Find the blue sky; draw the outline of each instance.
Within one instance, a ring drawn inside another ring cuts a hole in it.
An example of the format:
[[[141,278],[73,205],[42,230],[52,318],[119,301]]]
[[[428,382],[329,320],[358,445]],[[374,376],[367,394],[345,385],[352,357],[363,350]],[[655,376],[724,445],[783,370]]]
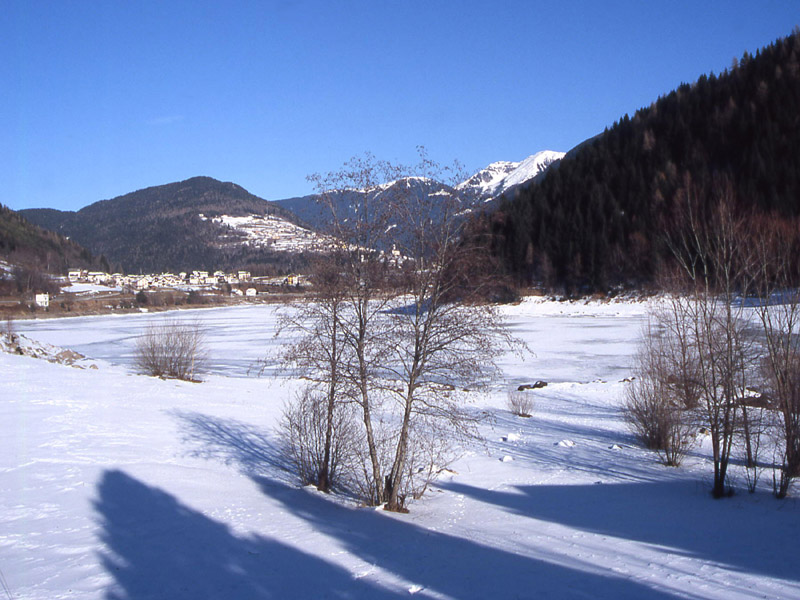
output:
[[[424,144],[432,158],[446,164],[458,159],[471,172],[497,160],[520,160],[541,149],[566,150],[680,85],[712,71],[718,74],[745,51],[754,52],[800,25],[800,3],[793,1],[551,1],[370,1],[150,2],[1,0],[0,37],[0,202],[13,208],[48,207],[70,210],[145,187],[205,175],[237,183],[270,201],[311,192],[307,174],[335,170],[350,157],[369,151],[380,158],[410,164],[416,157],[416,146]]]

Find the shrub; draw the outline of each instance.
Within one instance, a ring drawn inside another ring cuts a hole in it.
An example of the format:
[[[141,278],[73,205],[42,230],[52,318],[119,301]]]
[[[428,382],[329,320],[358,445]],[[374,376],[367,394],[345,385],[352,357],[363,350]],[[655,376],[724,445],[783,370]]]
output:
[[[531,417],[534,405],[534,400],[533,395],[525,391],[509,391],[508,396],[507,405],[512,414],[522,417]]]
[[[327,402],[324,394],[318,392],[311,387],[306,387],[298,395],[295,401],[289,403],[284,410],[281,428],[290,460],[303,485],[317,485],[325,462],[325,445],[327,422]],[[340,404],[335,407],[332,417],[332,432],[328,478],[328,486],[332,489],[347,487],[348,471],[354,464],[354,451],[358,444],[358,424],[351,406],[344,404]]]
[[[186,303],[191,305],[200,304],[205,304],[206,302],[205,298],[198,290],[193,289],[188,292],[186,299]]]
[[[137,339],[135,353],[135,364],[141,372],[154,376],[192,381],[198,381],[197,376],[207,365],[207,352],[205,344],[205,333],[198,322],[184,323],[169,319],[149,325],[145,333]]]
[[[629,384],[626,390],[624,409],[626,419],[632,431],[647,448],[657,452],[662,462],[667,466],[679,466],[693,443],[689,413],[678,403],[672,400],[670,388],[657,378],[644,374]]]

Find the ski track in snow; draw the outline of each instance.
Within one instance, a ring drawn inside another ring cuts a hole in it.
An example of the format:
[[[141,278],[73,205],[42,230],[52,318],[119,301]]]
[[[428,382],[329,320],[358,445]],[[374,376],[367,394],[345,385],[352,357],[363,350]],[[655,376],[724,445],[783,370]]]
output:
[[[620,418],[619,406],[647,303],[563,303],[531,299],[503,309],[515,333],[527,342],[535,356],[502,358],[504,378],[491,393],[474,398],[475,410],[488,410],[495,419],[482,426],[486,444],[470,447],[407,516],[355,507],[346,499],[299,487],[287,471],[275,432],[284,401],[297,391],[300,382],[273,374],[253,378],[253,366],[275,345],[276,307],[227,308],[176,313],[179,318],[198,319],[207,327],[213,371],[201,384],[159,380],[134,374],[130,365],[134,338],[157,314],[15,322],[18,331],[36,340],[74,349],[100,364],[97,370],[75,368],[0,352],[0,413],[4,427],[0,456],[0,568],[13,598],[39,599],[354,598],[717,598],[800,598],[800,574],[795,552],[800,534],[800,505],[794,497],[780,503],[770,497],[766,473],[760,491],[720,501],[710,500],[708,450],[698,446],[679,469],[661,467],[653,454],[639,447]],[[506,391],[540,380],[549,385],[529,392],[536,399],[532,418],[514,417],[506,408]]]

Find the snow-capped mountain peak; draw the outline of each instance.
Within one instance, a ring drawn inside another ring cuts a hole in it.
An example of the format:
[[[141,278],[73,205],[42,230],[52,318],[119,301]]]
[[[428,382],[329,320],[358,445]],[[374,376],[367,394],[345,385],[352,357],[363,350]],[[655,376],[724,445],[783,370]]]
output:
[[[471,190],[480,198],[488,201],[497,197],[512,188],[528,181],[542,173],[550,166],[562,158],[566,153],[547,150],[544,150],[534,154],[519,162],[499,161],[491,164],[457,186],[458,190]]]

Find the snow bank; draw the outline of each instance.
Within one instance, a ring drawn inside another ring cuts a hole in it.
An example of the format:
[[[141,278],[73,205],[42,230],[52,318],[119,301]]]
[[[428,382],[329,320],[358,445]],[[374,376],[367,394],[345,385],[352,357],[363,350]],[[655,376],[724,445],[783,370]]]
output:
[[[2,333],[0,337],[0,351],[7,353],[41,359],[60,364],[80,367],[89,366],[97,368],[91,361],[87,361],[85,356],[71,349],[67,349],[33,340],[24,335],[13,333]]]

